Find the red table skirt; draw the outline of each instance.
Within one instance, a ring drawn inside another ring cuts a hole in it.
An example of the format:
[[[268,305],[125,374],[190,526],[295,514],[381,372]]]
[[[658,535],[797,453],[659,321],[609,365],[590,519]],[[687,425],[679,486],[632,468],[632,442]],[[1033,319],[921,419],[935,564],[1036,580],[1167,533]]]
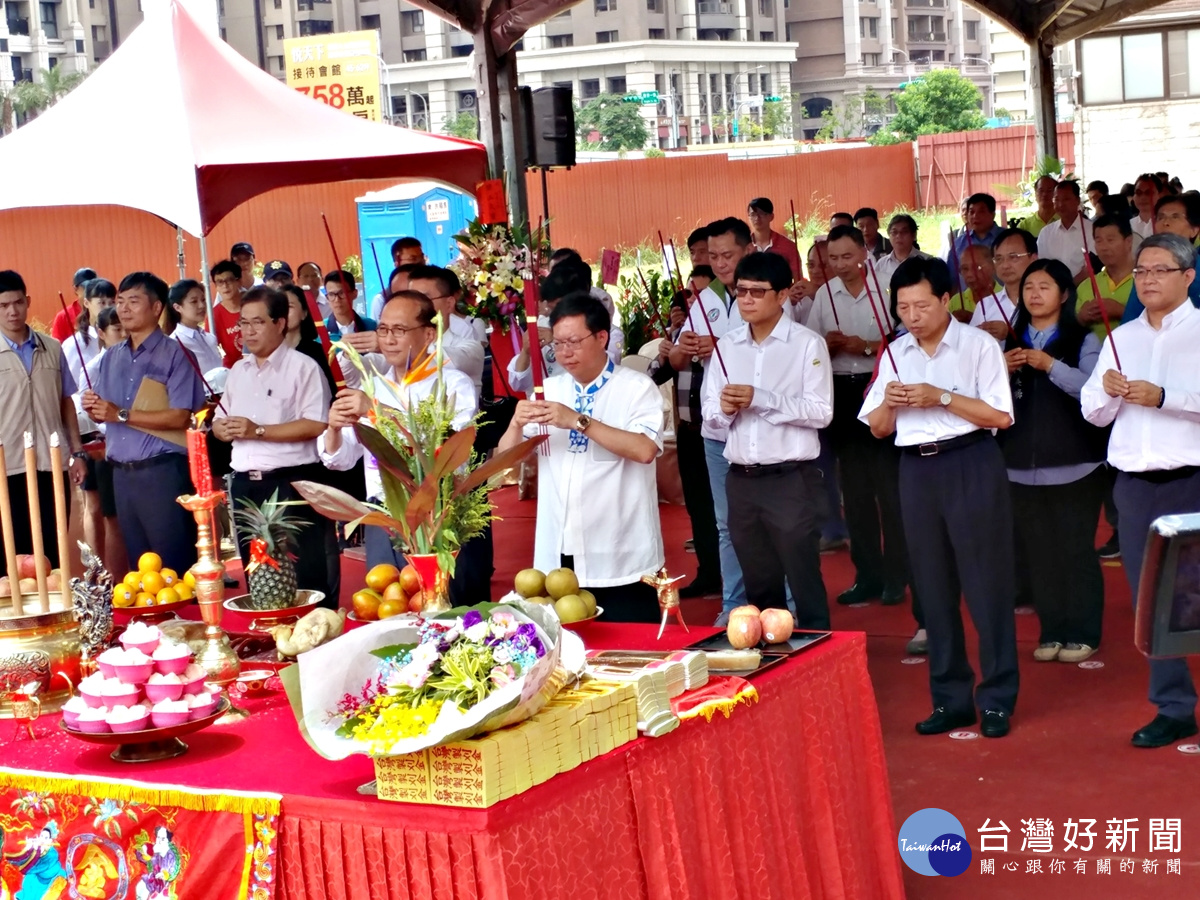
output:
[[[709,723],[693,719],[663,738],[639,740],[485,811],[311,798],[285,792],[282,808],[279,896],[289,900],[371,898],[375,900],[545,900],[549,898],[709,898],[852,899],[904,897],[878,714],[867,671],[864,635],[845,632],[756,679],[762,700]],[[591,646],[653,646],[653,626],[596,626],[583,636]]]

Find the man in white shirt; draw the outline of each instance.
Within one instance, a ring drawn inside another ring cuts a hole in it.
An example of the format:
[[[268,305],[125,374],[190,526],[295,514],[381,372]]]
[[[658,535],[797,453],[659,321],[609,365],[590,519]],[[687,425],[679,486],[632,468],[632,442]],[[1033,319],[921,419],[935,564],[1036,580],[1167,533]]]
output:
[[[688,317],[669,356],[672,367],[681,372],[694,360],[701,360],[705,377],[711,371],[715,342],[742,323],[740,313],[732,290],[737,266],[751,250],[751,233],[748,225],[735,217],[712,222],[708,227],[709,263],[716,277],[691,306]],[[723,588],[722,611],[715,624],[721,626],[726,625],[730,611],[747,602],[740,565],[728,530],[728,509],[725,484],[730,464],[724,455],[726,428],[706,420],[702,425],[706,460],[717,523]]]
[[[457,304],[462,300],[463,290],[459,278],[452,270],[437,266],[425,265],[413,270],[409,277],[409,289],[426,294],[446,324],[446,333],[454,335],[456,339],[474,340],[482,345],[487,341],[486,326],[482,319],[460,315]]]
[[[277,492],[279,501],[301,500],[291,483],[298,480],[320,480],[322,474],[315,438],[325,429],[330,403],[329,388],[317,363],[289,347],[284,339],[287,328],[288,303],[284,294],[261,286],[248,292],[241,308],[241,331],[247,353],[230,370],[222,400],[225,412],[213,421],[213,433],[218,439],[232,443],[232,496],[235,510],[244,498],[260,505]],[[298,588],[324,592],[324,605],[336,609],[339,600],[327,563],[325,547],[334,523],[302,504],[289,512],[309,523],[296,535],[296,567]],[[241,534],[238,541],[243,564],[249,563],[250,536]]]
[[[660,615],[655,590],[640,579],[660,569],[664,560],[656,484],[656,460],[662,449],[662,396],[650,378],[630,368],[614,365],[607,355],[609,316],[602,305],[582,291],[563,298],[549,315],[556,357],[565,371],[544,380],[545,400],[521,400],[499,446],[502,451],[540,432],[549,431],[548,454],[538,460],[538,497],[534,566],[544,571],[566,565],[573,568],[580,585],[594,593],[608,620],[658,622]]]
[[[892,441],[875,438],[857,416],[871,381],[879,346],[886,335],[880,333],[880,321],[889,335],[894,329],[888,301],[877,293],[875,283],[868,285],[868,254],[860,231],[843,225],[831,231],[827,250],[835,278],[818,291],[808,325],[825,339],[832,362],[834,406],[829,432],[840,467],[842,495],[856,577],[853,586],[838,596],[838,604],[849,605],[881,599],[885,606],[902,603],[910,579],[898,491],[899,453]]]
[[[920,258],[929,258],[929,255],[915,248],[918,227],[914,218],[906,214],[899,214],[892,217],[888,225],[888,234],[892,250],[874,261],[875,272],[885,294],[888,292],[891,276],[903,261],[914,255]]]
[[[949,269],[942,260],[913,260],[901,267],[892,279],[893,303],[907,332],[880,361],[879,374],[864,402],[859,416],[880,439],[894,433],[903,454],[900,466],[900,499],[911,564],[926,621],[933,714],[915,726],[921,735],[937,734],[975,724],[977,706],[982,712],[981,733],[988,738],[1007,735],[1019,685],[1014,612],[1015,587],[1014,538],[1009,484],[1003,456],[991,430],[1012,425],[1012,403],[1007,366],[999,345],[988,335],[954,320],[948,308],[952,284]],[[976,688],[964,645],[961,603],[964,596],[978,634],[982,681]]]
[[[1138,214],[1130,222],[1132,231],[1143,239],[1149,237],[1155,233],[1155,219],[1156,203],[1162,194],[1163,186],[1157,177],[1149,172],[1138,176],[1134,186],[1133,204]]]
[[[817,430],[829,424],[833,415],[832,378],[828,352],[820,337],[783,314],[792,275],[786,259],[774,253],[751,253],[737,266],[735,292],[744,324],[726,333],[720,344],[722,363],[706,372],[703,399],[704,422],[727,433],[724,454],[730,466],[726,480],[729,531],[738,557],[749,602],[759,607],[787,608],[787,585],[791,585],[799,628],[818,630],[830,628],[826,588],[821,575],[819,547],[821,527],[827,511],[821,472],[815,462],[820,450]]]
[[[995,295],[999,305],[988,303],[994,308],[988,310],[989,316],[986,320],[981,312],[979,321],[972,317],[970,324],[978,327],[994,321],[999,328],[984,327],[999,340],[1007,338],[1007,327],[998,319],[1001,312],[1011,322],[1015,321],[1016,305],[1019,300],[1020,285],[1025,272],[1032,263],[1038,259],[1037,241],[1027,230],[1010,227],[999,234],[991,250],[991,256],[995,279],[1000,281],[1003,286]]]
[[[1039,257],[1057,259],[1067,265],[1077,285],[1087,278],[1087,270],[1084,264],[1084,245],[1091,251],[1094,247],[1091,221],[1080,215],[1081,199],[1079,184],[1074,179],[1057,183],[1054,196],[1054,208],[1059,218],[1042,229],[1037,239]]]
[[[564,263],[568,263],[581,282],[586,282],[588,293],[604,305],[612,321],[608,347],[608,356],[618,366],[623,359],[625,346],[625,335],[617,320],[617,311],[611,296],[601,287],[592,284],[593,274],[591,267],[576,250],[569,248],[560,248],[552,255],[549,266],[551,272]],[[636,352],[638,348],[633,348],[631,352]]]
[[[993,250],[988,246],[973,244],[960,256],[960,269],[968,284],[974,306],[967,323],[974,327],[981,328],[1002,343],[1008,337],[1015,312],[1015,305],[1008,296],[1006,289],[996,290],[996,274]]]
[[[1200,368],[1196,364],[1196,349],[1200,344],[1200,312],[1188,300],[1188,288],[1195,277],[1195,250],[1188,241],[1177,235],[1158,233],[1141,243],[1133,272],[1139,297],[1145,308],[1138,318],[1117,328],[1103,346],[1097,365],[1081,392],[1081,406],[1085,419],[1098,426],[1112,425],[1107,460],[1118,472],[1114,490],[1121,555],[1136,606],[1144,551],[1151,523],[1160,516],[1197,512],[1200,507]],[[1185,658],[1150,659],[1149,699],[1159,709],[1155,719],[1132,735],[1136,747],[1162,747],[1198,733],[1195,715],[1197,693]],[[1118,370],[1112,347],[1115,342],[1121,364]]]

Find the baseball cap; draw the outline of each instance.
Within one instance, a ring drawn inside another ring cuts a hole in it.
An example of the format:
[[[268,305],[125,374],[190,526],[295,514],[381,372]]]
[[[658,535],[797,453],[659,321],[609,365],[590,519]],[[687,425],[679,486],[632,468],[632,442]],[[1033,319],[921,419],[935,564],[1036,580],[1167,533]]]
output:
[[[751,200],[748,206],[749,209],[754,210],[768,214],[773,214],[774,210],[772,201],[764,197],[760,197]]]
[[[230,258],[242,253],[251,255],[252,256],[255,254],[251,244],[247,242],[237,242],[232,247],[230,251]]]
[[[84,267],[76,270],[73,277],[73,287],[77,288],[86,282],[98,278],[97,273],[91,268]]]
[[[286,261],[280,260],[274,260],[267,263],[263,268],[262,277],[264,281],[266,281],[281,274],[285,274],[290,278],[294,276],[291,267]]]

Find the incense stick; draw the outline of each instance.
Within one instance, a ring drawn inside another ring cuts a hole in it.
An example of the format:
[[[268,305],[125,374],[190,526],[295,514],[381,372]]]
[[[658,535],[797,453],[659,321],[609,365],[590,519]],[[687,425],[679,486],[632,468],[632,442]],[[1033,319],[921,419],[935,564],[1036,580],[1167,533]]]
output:
[[[1104,304],[1104,300],[1101,296],[1091,262],[1086,233],[1083,222],[1081,218],[1081,233],[1083,237],[1083,251],[1084,263],[1087,269],[1093,292],[1093,297],[1099,306],[1104,327],[1114,357],[1114,361],[1118,372],[1123,373],[1107,311]]]
[[[73,328],[72,333],[77,354],[80,361],[81,369],[85,382],[89,391],[93,390],[89,375],[86,369],[86,362],[83,357],[82,350],[79,340],[77,329]],[[69,320],[69,315],[63,294],[60,290],[58,293],[60,304],[65,315]]]
[[[882,338],[884,350],[893,368],[898,380],[900,380],[900,374],[887,337],[889,331],[885,329],[876,305],[873,293],[870,287],[867,274],[864,269],[863,278],[864,286],[869,304]],[[865,263],[861,264],[865,268]]]
[[[309,300],[306,293],[306,300],[309,304],[309,311],[314,321],[323,350],[327,357],[336,385],[339,389],[346,386],[346,381],[333,349],[324,321],[320,316],[319,310],[316,306],[315,300]],[[337,252],[332,233],[325,215],[322,211],[321,217],[333,257],[338,280],[346,294],[347,300],[352,287],[346,284],[342,269],[341,258]]]

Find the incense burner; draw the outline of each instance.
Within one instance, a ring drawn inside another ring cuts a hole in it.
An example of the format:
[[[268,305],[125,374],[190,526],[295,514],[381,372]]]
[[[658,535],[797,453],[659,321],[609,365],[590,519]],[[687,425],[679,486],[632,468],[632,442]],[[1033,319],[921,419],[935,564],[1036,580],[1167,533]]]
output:
[[[0,718],[13,718],[14,710],[9,698],[10,694],[25,694],[34,696],[40,701],[42,713],[57,711],[70,696],[81,677],[81,645],[79,627],[71,603],[58,592],[51,592],[50,597],[50,612],[29,612],[17,617],[7,605],[0,612]],[[26,610],[35,606],[36,595],[26,597]]]

